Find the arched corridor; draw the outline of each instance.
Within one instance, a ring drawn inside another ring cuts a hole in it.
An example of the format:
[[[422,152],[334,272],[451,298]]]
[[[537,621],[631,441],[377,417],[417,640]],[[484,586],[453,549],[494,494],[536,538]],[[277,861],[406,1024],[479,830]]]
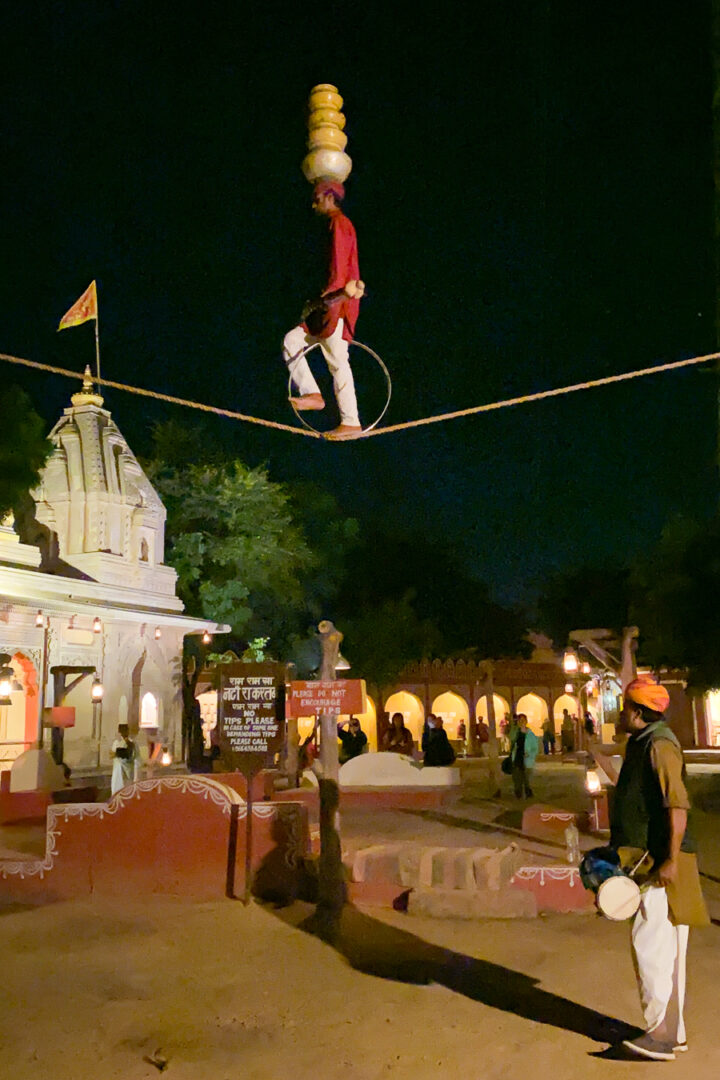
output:
[[[495,717],[496,729],[496,733],[499,737],[501,730],[501,725],[505,718],[511,714],[509,702],[503,697],[497,694],[493,694],[493,702]],[[476,719],[488,723],[488,700],[486,695],[478,700],[476,707]]]
[[[434,701],[431,708],[432,713],[442,717],[444,728],[449,739],[454,740],[458,739],[458,726],[460,721],[464,722],[466,730],[466,739],[469,716],[469,708],[465,700],[459,694],[448,691],[439,695]]]
[[[542,725],[548,717],[548,707],[546,701],[538,695],[533,693],[528,693],[521,697],[516,705],[516,714],[524,713],[527,716],[529,729],[533,731],[537,736],[542,737]]]
[[[420,747],[424,722],[424,709],[422,703],[418,697],[407,691],[399,691],[390,696],[385,703],[385,711],[390,719],[394,712],[402,713],[406,727],[410,730],[416,743],[416,748]]]

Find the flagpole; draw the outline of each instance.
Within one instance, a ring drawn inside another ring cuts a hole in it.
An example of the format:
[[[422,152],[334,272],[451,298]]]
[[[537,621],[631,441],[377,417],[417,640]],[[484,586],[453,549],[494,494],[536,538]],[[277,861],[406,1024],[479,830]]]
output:
[[[99,312],[96,308],[95,323],[95,335],[96,357],[96,370],[98,385],[100,382],[100,361],[99,338]]]

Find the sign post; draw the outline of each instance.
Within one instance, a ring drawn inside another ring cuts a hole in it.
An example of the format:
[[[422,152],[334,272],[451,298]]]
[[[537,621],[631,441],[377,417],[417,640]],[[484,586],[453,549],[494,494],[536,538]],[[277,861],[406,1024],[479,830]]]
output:
[[[285,665],[272,662],[256,663],[236,662],[219,667],[220,681],[218,711],[218,744],[223,758],[231,769],[242,772],[246,780],[246,829],[244,903],[249,903],[250,891],[252,832],[252,789],[254,777],[282,747],[284,730]]]
[[[314,681],[290,681],[286,709],[287,716],[298,717],[326,714],[332,715],[365,713],[367,708],[366,697],[366,685],[364,680],[318,680]]]

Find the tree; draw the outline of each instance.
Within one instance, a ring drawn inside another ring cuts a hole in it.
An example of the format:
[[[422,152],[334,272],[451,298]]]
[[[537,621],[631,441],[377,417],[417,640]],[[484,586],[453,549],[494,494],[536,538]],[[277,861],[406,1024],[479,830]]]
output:
[[[44,434],[45,423],[34,409],[27,394],[15,385],[3,390],[3,421],[0,427],[0,520],[26,499],[29,491],[38,484],[40,472],[52,450],[52,445]]]
[[[570,632],[581,628],[604,627],[620,630],[628,624],[628,610],[630,602],[630,572],[626,567],[596,566],[584,566],[557,573],[544,583],[537,604],[537,628],[550,637],[559,648],[566,644]]]
[[[666,666],[687,669],[689,685],[700,690],[720,687],[720,531],[720,515],[706,522],[676,519],[666,526],[657,545],[633,569],[630,617],[640,628],[640,653],[642,660],[656,667]]]
[[[230,463],[189,464],[183,467],[154,467],[150,474],[167,509],[168,562],[178,571],[178,592],[190,610],[231,626],[233,634],[248,637],[268,636],[275,641],[286,637],[293,621],[291,616],[303,608],[304,594],[302,576],[315,562],[301,530],[292,519],[287,491],[271,481],[263,468],[251,469],[237,461]]]
[[[300,526],[314,557],[313,566],[304,576],[305,598],[309,619],[313,625],[326,614],[335,601],[347,578],[349,562],[360,544],[360,531],[358,521],[354,518],[345,516],[333,495],[315,483],[304,481],[285,485],[290,497],[290,507],[293,518]]]
[[[381,689],[393,683],[409,662],[437,656],[442,650],[442,636],[430,619],[421,619],[413,607],[413,593],[409,592],[399,599],[387,599],[375,605],[366,605],[356,615],[342,621],[342,629],[353,669],[377,688]]]
[[[396,537],[377,532],[369,535],[350,555],[347,581],[338,602],[338,623],[344,627],[354,620],[357,609],[358,583],[362,581],[362,594],[364,606],[380,615],[388,601],[398,604],[403,612],[409,605],[418,623],[434,628],[435,655],[447,657],[460,655],[474,658],[527,656],[531,648],[525,639],[527,624],[523,613],[517,609],[502,606],[492,600],[487,585],[469,572],[451,546],[431,542],[421,536]]]
[[[343,516],[333,496],[313,484],[283,485],[272,481],[264,468],[251,468],[235,458],[204,427],[189,429],[171,422],[159,425],[153,431],[154,455],[143,464],[167,508],[167,560],[178,572],[178,590],[188,609],[230,625],[236,638],[269,637],[277,654],[286,654],[289,641],[324,614],[345,575],[346,552],[357,542],[358,522]]]

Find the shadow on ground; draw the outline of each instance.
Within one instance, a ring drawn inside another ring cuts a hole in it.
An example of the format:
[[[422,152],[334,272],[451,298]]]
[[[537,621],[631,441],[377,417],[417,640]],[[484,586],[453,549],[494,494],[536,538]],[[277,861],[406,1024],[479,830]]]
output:
[[[339,932],[333,946],[356,970],[380,978],[418,985],[439,984],[474,1001],[527,1019],[586,1036],[598,1042],[614,1043],[639,1035],[639,1029],[559,995],[542,989],[533,977],[497,964],[431,944],[412,933],[386,924],[348,905],[343,911]],[[275,913],[280,919],[302,931],[309,932],[303,923],[308,910],[307,905],[294,904]]]

